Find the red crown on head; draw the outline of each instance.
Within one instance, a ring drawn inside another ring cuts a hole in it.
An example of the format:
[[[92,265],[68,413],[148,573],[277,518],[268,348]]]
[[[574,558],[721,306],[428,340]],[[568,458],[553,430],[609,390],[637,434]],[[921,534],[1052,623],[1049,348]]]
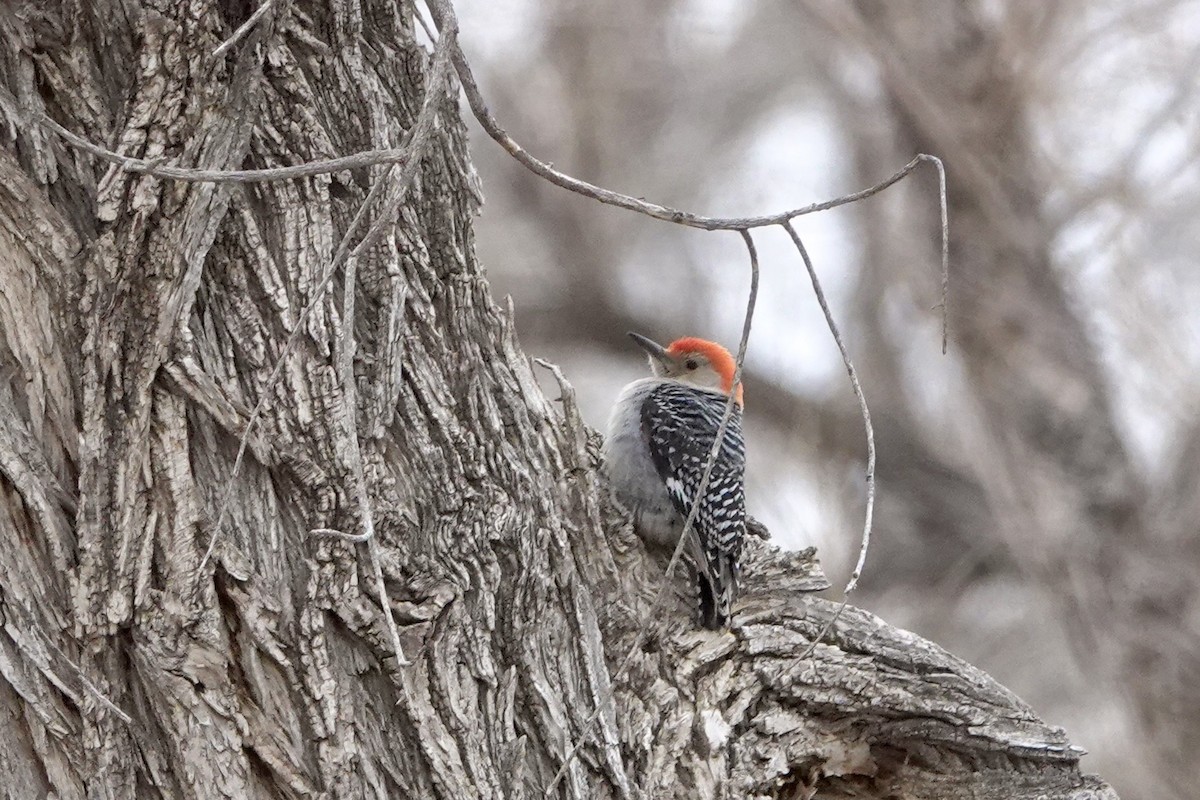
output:
[[[672,342],[665,350],[673,357],[679,357],[687,353],[698,353],[703,355],[722,379],[722,390],[727,394],[731,391],[736,370],[736,361],[726,348],[716,343],[696,337],[683,337]],[[743,400],[742,386],[740,382],[736,390],[736,401],[742,406]]]

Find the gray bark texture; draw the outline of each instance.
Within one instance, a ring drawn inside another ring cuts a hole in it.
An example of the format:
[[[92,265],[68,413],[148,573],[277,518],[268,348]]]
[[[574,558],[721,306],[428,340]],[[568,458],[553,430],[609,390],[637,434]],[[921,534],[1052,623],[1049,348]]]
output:
[[[367,195],[389,167],[254,184],[187,183],[134,173],[82,153],[34,121],[42,114],[121,155],[207,169],[272,168],[403,144],[421,109],[430,67],[407,5],[388,2],[279,3],[225,56],[211,54],[258,6],[239,1],[101,0],[89,3],[15,3],[0,7],[0,583],[0,795],[7,798],[515,798],[540,796],[598,708],[596,731],[553,794],[560,797],[1115,798],[1110,788],[1077,768],[1081,752],[1002,686],[942,649],[851,607],[808,659],[801,657],[836,605],[806,593],[827,586],[812,556],[752,542],[734,631],[717,635],[694,629],[683,570],[623,681],[612,681],[662,580],[666,557],[645,550],[597,481],[597,438],[582,425],[565,382],[560,407],[544,396],[513,332],[512,312],[497,309],[473,250],[472,217],[481,206],[454,92],[433,97],[439,118],[398,211],[383,219],[383,237],[354,257],[354,315],[347,320],[340,282],[318,297],[322,278],[364,201],[371,217],[387,207]],[[218,531],[217,518],[252,407],[265,400]],[[377,553],[408,666],[398,660],[368,554]],[[317,527],[359,533],[371,524],[376,538],[367,544],[308,534]],[[349,336],[356,345],[352,388],[342,382],[337,359]],[[366,520],[354,472],[360,457],[373,513]],[[347,387],[357,402],[353,420],[344,412]]]

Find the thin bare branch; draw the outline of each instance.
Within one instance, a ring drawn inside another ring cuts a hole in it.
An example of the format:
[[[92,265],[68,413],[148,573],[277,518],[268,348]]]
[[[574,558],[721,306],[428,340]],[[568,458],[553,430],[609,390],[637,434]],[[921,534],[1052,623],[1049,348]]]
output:
[[[127,725],[132,725],[133,721],[129,714],[119,707],[100,690],[85,674],[82,667],[69,658],[63,650],[50,640],[49,636],[43,632],[39,631],[44,640],[51,646],[68,665],[76,675],[85,689],[98,701],[115,714]]]
[[[436,40],[437,36],[433,28],[421,12],[419,6],[414,5],[413,14],[422,29],[431,42]]]
[[[946,171],[942,160],[936,156],[921,154],[917,158],[934,164],[938,172],[939,178],[939,192],[941,235],[941,302],[940,306],[942,317],[942,354],[946,355],[948,348],[948,301],[949,279],[949,230]]]
[[[309,531],[309,536],[334,538],[349,542],[358,543],[367,541],[370,537],[368,534],[353,534],[330,528],[316,528]]]
[[[225,487],[211,539],[197,571],[201,574],[212,554],[229,508],[236,477],[245,454],[250,432],[266,406],[273,387],[283,371],[287,354],[300,336],[308,319],[322,299],[337,270],[351,257],[357,257],[375,243],[395,214],[415,176],[420,159],[434,128],[439,104],[448,87],[450,44],[456,34],[454,29],[444,29],[435,47],[434,56],[424,100],[405,151],[412,156],[404,162],[400,177],[393,186],[378,215],[359,243],[350,252],[350,243],[365,219],[368,211],[382,193],[392,167],[374,183],[347,230],[332,261],[313,293],[313,297],[301,313],[246,423],[231,473]]]
[[[809,255],[793,224],[787,220],[783,225],[797,249],[804,263],[829,329],[839,350],[862,414],[867,444],[867,463],[866,474],[867,498],[863,531],[858,558],[850,578],[844,590],[841,605],[813,641],[800,659],[807,658],[839,618],[855,588],[865,566],[873,523],[875,487],[876,452],[873,427],[868,406],[853,364],[833,316]]]
[[[133,725],[132,718],[103,693],[85,674],[81,666],[71,659],[61,647],[42,628],[32,621],[27,610],[21,608],[21,616],[26,617],[27,626],[23,626],[10,622],[10,637],[19,650],[53,683],[61,688],[76,704],[80,703],[76,693],[67,688],[67,682],[62,679],[41,654],[32,648],[25,631],[33,631],[42,642],[70,667],[84,688],[99,702],[115,714],[127,725]]]
[[[603,203],[623,208],[668,222],[706,230],[731,230],[742,231],[779,224],[796,217],[831,209],[873,196],[904,178],[930,157],[919,155],[894,174],[869,188],[833,199],[770,215],[749,217],[713,217],[675,209],[617,192],[573,177],[534,157],[508,134],[488,108],[463,51],[455,43],[452,58],[471,112],[485,131],[515,159],[535,174],[560,187]],[[451,25],[457,27],[455,12],[449,0],[429,0],[429,8],[439,26]]]
[[[187,182],[230,183],[270,182],[309,177],[382,164],[403,164],[409,159],[409,148],[370,150],[332,159],[314,161],[292,166],[250,170],[213,170],[162,166],[162,159],[147,160],[125,156],[89,141],[62,126],[44,113],[36,112],[30,115],[32,120],[53,132],[78,149],[96,156],[105,161],[119,165],[124,171]]]
[[[643,642],[671,585],[671,576],[681,557],[704,495],[736,405],[737,388],[741,385],[743,367],[757,299],[759,279],[759,267],[757,251],[751,233],[747,230],[740,230],[748,251],[751,269],[751,283],[732,385],[721,420],[692,504],[683,525],[681,534],[664,573],[663,581],[651,605],[650,611],[638,630],[633,642],[613,677],[612,682],[614,687],[625,677],[636,653],[640,651]],[[580,738],[567,754],[560,768],[544,791],[544,796],[549,797],[565,774],[581,747],[589,741],[594,723],[602,712],[599,705],[584,722]]]
[[[273,6],[275,0],[265,0],[255,12],[225,41],[214,50],[211,57],[215,59],[220,57],[244,37]]]
[[[347,259],[344,272],[342,323],[342,346],[337,364],[342,385],[343,412],[346,418],[348,454],[355,484],[354,488],[363,525],[362,535],[366,542],[375,578],[376,588],[399,665],[406,666],[411,663],[404,656],[398,631],[387,592],[379,552],[380,546],[375,537],[374,520],[369,488],[366,481],[361,449],[358,438],[356,390],[353,365],[353,359],[356,348],[354,337],[354,322],[358,252],[362,247],[361,242],[354,255]],[[386,218],[382,214],[376,221]]]

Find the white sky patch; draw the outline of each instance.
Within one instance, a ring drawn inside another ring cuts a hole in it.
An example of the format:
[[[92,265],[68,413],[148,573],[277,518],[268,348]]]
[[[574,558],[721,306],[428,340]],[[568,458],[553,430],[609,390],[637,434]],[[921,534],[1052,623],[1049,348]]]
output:
[[[455,5],[459,23],[461,37],[470,49],[469,57],[481,63],[510,60],[522,60],[531,49],[530,37],[539,37],[540,26],[541,4],[535,0],[459,0]]]
[[[694,0],[679,7],[675,22],[678,36],[694,46],[707,46],[713,49],[724,49],[737,35],[754,4],[741,0]]]
[[[793,110],[773,116],[744,150],[744,162],[733,167],[731,174],[716,177],[713,185],[721,187],[721,196],[710,198],[716,214],[752,214],[776,212],[824,200],[861,188],[847,185],[845,158],[829,114],[816,110]],[[754,231],[760,264],[760,292],[749,362],[776,375],[784,385],[811,392],[822,392],[841,369],[840,357],[827,328],[802,261],[788,235],[778,227]],[[848,295],[860,255],[853,238],[848,209],[810,214],[794,222],[811,258],[836,318]],[[747,297],[749,267],[715,272],[711,276],[722,298]],[[719,329],[740,331],[745,303],[725,302],[713,309]],[[748,264],[745,248],[734,233],[722,243],[729,256]]]

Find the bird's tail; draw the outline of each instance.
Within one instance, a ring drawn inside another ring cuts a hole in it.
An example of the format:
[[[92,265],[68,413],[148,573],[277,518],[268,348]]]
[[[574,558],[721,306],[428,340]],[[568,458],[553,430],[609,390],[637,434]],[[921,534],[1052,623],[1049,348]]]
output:
[[[719,564],[709,564],[710,570],[697,570],[698,600],[698,621],[701,626],[710,630],[728,629],[732,615],[732,608],[737,592],[736,565],[732,559],[718,557]]]

